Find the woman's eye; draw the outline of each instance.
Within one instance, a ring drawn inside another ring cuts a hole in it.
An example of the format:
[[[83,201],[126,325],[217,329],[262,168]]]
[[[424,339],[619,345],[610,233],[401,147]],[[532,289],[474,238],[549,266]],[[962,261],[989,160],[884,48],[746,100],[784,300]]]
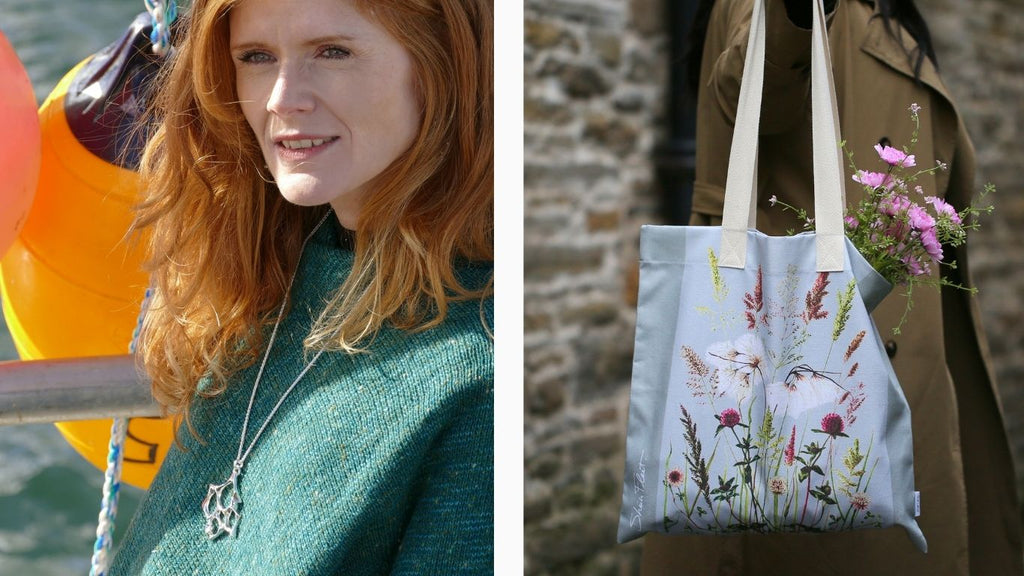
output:
[[[328,46],[321,49],[320,56],[330,59],[344,59],[351,56],[351,52],[343,48],[336,46]]]
[[[240,54],[236,57],[238,61],[247,64],[260,64],[272,62],[274,58],[269,54],[261,50],[250,50]]]

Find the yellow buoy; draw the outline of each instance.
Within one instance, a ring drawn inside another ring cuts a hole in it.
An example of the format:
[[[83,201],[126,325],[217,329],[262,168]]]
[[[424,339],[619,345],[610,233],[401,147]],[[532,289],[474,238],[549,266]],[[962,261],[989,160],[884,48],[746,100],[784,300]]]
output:
[[[89,106],[111,87],[100,80],[109,63],[90,67],[88,58],[65,76],[39,109],[42,143],[41,168],[36,196],[23,228],[0,264],[3,311],[21,359],[37,359],[127,354],[148,279],[141,269],[143,242],[133,243],[126,237],[139,187],[138,174],[97,155],[97,142],[75,133],[69,122],[65,102],[73,98]],[[138,418],[129,421],[122,481],[147,489],[174,437],[170,420]],[[106,467],[111,420],[57,423],[58,430],[83,457],[102,470]],[[124,89],[118,98],[108,100],[103,106],[128,106]]]

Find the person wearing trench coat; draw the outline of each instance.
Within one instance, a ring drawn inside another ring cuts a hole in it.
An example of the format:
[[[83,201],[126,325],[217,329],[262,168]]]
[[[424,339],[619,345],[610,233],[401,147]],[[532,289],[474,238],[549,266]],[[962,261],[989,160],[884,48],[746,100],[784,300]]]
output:
[[[914,306],[898,336],[892,334],[907,303],[898,286],[873,313],[912,412],[916,488],[921,492],[921,514],[917,520],[928,542],[928,554],[919,553],[900,528],[824,534],[750,534],[727,536],[645,536],[642,574],[736,574],[1007,575],[1024,573],[1013,461],[975,299],[965,291],[924,287],[913,292]],[[920,105],[920,135],[914,151],[919,168],[943,162],[949,169],[922,176],[919,182],[927,195],[941,196],[960,210],[971,202],[974,188],[974,150],[961,118],[932,61],[924,59],[917,83],[910,54],[917,45],[905,30],[899,30],[903,47],[888,33],[871,0],[838,0],[827,21],[842,135],[859,169],[878,171],[885,169],[872,146],[884,139],[897,149],[909,144],[914,126],[908,108],[914,103]],[[758,229],[775,236],[802,227],[792,214],[768,203],[772,194],[790,205],[812,209],[810,104],[809,97],[810,32],[791,23],[782,0],[766,0],[766,62],[758,166]],[[697,110],[697,163],[691,224],[720,224],[732,132],[752,9],[752,0],[718,0],[711,14],[704,46]],[[965,249],[945,255],[957,259],[958,269],[946,272],[954,282],[970,283]],[[847,180],[849,203],[859,201],[860,186]]]

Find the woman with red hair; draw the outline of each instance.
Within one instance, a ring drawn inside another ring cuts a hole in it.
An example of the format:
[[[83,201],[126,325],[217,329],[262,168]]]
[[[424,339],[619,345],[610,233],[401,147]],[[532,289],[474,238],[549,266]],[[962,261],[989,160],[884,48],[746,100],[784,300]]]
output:
[[[179,435],[132,522],[110,574],[274,574],[491,573],[493,560],[493,301],[492,9],[490,0],[195,0],[183,23],[183,39],[158,82],[151,117],[153,128],[139,169],[146,184],[136,226],[148,235],[153,290],[136,350],[157,400],[190,430]]]

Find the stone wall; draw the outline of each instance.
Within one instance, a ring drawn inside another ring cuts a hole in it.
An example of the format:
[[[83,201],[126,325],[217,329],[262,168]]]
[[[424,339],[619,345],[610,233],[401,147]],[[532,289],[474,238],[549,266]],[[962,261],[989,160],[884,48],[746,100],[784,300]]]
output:
[[[657,141],[666,75],[666,36],[660,25],[661,5],[653,1],[579,0],[527,0],[525,7],[525,354],[526,456],[525,471],[526,573],[531,574],[614,574],[633,565],[640,548],[614,545],[623,464],[624,436],[634,317],[636,243],[640,223],[655,220],[657,207],[650,157]]]
[[[663,0],[525,0],[525,408],[525,559],[527,575],[635,574],[640,546],[614,544],[621,485],[636,293],[636,247],[641,223],[659,223],[659,202],[652,158],[655,146],[662,141],[668,62]],[[917,0],[929,22],[946,82],[962,108],[978,152],[979,182],[991,181],[997,185],[996,212],[972,238],[971,257],[1018,461],[1024,463],[1024,299],[1024,174],[1019,165],[1024,155],[1024,61],[1024,4],[1019,0]]]

